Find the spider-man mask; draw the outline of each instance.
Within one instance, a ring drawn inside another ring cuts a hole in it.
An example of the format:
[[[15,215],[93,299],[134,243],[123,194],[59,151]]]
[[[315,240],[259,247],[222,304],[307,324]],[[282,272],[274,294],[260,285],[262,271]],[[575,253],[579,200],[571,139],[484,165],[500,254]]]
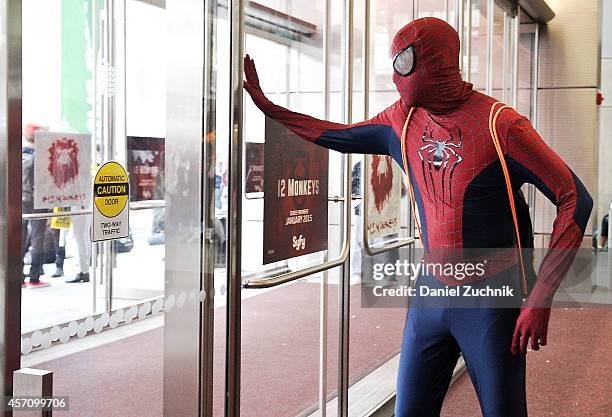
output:
[[[415,20],[406,25],[395,35],[391,47],[391,53],[394,69],[393,80],[404,103],[409,107],[422,107],[433,113],[447,113],[453,110],[465,102],[472,92],[472,84],[463,82],[459,68],[459,52],[460,46],[457,32],[445,21],[430,17]]]

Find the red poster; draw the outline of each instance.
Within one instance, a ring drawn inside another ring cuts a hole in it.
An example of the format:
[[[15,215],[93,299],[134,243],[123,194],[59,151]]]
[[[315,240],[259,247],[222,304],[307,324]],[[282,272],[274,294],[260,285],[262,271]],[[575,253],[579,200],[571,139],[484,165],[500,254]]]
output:
[[[246,142],[245,151],[245,193],[263,193],[264,189],[264,143]]]
[[[265,191],[264,208],[264,243],[263,263],[266,264],[327,249],[328,233],[328,151],[300,138],[272,119],[266,118],[265,133],[266,138],[264,156],[264,187]]]
[[[87,206],[91,204],[91,135],[59,132],[51,132],[40,130],[35,133],[34,156],[34,208],[39,209],[45,209],[70,206]]]
[[[127,140],[128,162],[128,166],[130,189],[130,201],[157,200],[164,200],[164,172],[165,150],[163,138],[140,137],[128,136]]]
[[[370,238],[384,237],[393,234],[399,233],[400,227],[402,172],[397,164],[388,156],[376,155],[366,155],[364,161],[367,168],[365,172],[365,187],[364,191],[368,193],[367,216],[367,233]]]

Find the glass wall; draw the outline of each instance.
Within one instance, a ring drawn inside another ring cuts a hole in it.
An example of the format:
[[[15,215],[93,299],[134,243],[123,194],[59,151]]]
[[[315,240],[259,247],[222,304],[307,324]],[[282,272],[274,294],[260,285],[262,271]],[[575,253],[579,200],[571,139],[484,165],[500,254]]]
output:
[[[166,62],[176,51],[169,35],[169,12],[163,1],[113,0],[24,0],[23,35],[24,176],[31,175],[31,202],[24,187],[25,272],[22,321],[24,362],[55,370],[57,393],[74,396],[74,412],[101,417],[110,400],[127,404],[117,415],[163,415],[163,399],[181,392],[162,379],[181,372],[164,368],[164,358],[186,356],[202,369],[188,369],[189,396],[211,396],[213,416],[223,414],[228,396],[226,385],[228,322],[227,238],[232,219],[228,211],[230,196],[230,75],[230,14],[224,1],[207,13],[206,52],[203,107],[183,110],[170,83],[169,66],[184,63]],[[336,414],[340,401],[347,401],[351,415],[367,415],[376,401],[384,402],[393,392],[406,305],[372,307],[362,295],[375,263],[391,263],[411,257],[411,244],[370,256],[367,248],[413,237],[407,193],[397,196],[401,214],[399,233],[364,241],[365,173],[372,171],[371,159],[329,151],[327,167],[327,249],[279,261],[266,262],[264,234],[265,202],[263,188],[252,188],[250,173],[264,162],[248,159],[273,138],[265,117],[246,93],[243,100],[243,149],[242,238],[240,328],[240,411],[243,416],[286,416]],[[245,3],[244,51],[255,60],[262,89],[271,101],[294,111],[337,122],[348,122],[345,81],[349,62],[353,73],[351,121],[360,121],[377,114],[399,98],[393,82],[389,45],[396,32],[415,17],[434,16],[448,20],[472,46],[464,51],[463,72],[478,90],[509,100],[512,95],[512,21],[496,3],[491,14],[489,1],[383,0],[353,2],[351,58],[343,53],[345,38],[343,0],[290,1],[265,0]],[[46,131],[64,135],[78,134],[89,159],[81,168],[93,172],[103,162],[116,159],[127,167],[131,177],[130,232],[127,238],[111,243],[90,243],[91,201],[59,206],[70,207],[70,217],[35,206],[36,189],[44,187],[26,170],[42,151],[29,140]],[[200,112],[210,130],[188,143],[167,143],[172,117],[182,110]],[[519,109],[530,109],[534,32],[522,31],[519,47]],[[282,284],[259,289],[253,284],[339,259],[345,243],[351,247],[346,263]],[[31,354],[85,338],[96,348],[34,363]],[[201,335],[198,347],[212,344],[209,365],[190,355],[194,340],[170,352],[165,342],[182,333]],[[183,204],[194,210],[197,226],[179,230],[182,219],[165,217],[171,201],[177,214]],[[214,179],[213,226],[205,227],[205,192],[209,179]],[[201,292],[165,292],[197,272]],[[135,392],[114,381],[120,380],[136,388],[147,403],[135,412],[128,397]],[[183,322],[168,313],[192,305],[194,321]],[[340,392],[339,367],[348,365],[348,392]],[[213,271],[212,288],[205,292],[205,273]],[[94,342],[97,332],[107,336],[112,342]],[[199,383],[190,376],[210,371]],[[349,195],[345,194],[349,172],[353,176]],[[174,227],[172,242],[166,231],[166,222]],[[92,397],[97,385],[110,387]],[[74,374],[88,375],[75,385]],[[351,242],[345,242],[347,224],[351,231]],[[198,327],[182,328],[199,320]],[[202,36],[196,30],[184,36]],[[348,328],[348,340],[341,339]]]
[[[162,359],[162,320],[164,277],[164,140],[166,128],[165,11],[162,7],[134,0],[116,1],[92,0],[23,0],[23,130],[22,177],[24,272],[22,294],[22,364],[53,370],[55,395],[70,395],[70,415],[108,415],[108,403],[116,404],[117,415],[136,415],[140,407],[129,399],[131,395],[143,395],[151,400],[142,415],[161,415]],[[111,242],[92,243],[92,178],[101,164],[111,160],[120,162],[131,176],[130,226],[128,236]],[[132,381],[133,390],[127,391],[110,380]],[[122,338],[112,332],[101,332],[123,326],[130,329]],[[86,338],[94,349],[85,351],[81,343]],[[104,347],[106,337],[121,341]],[[99,380],[108,377],[104,390],[99,389]],[[150,322],[142,320],[156,315]]]
[[[71,2],[27,0],[23,6],[23,32],[24,86],[23,109],[24,131],[23,173],[24,253],[23,330],[27,332],[60,324],[158,297],[163,293],[164,248],[163,231],[163,174],[165,123],[165,65],[160,65],[165,49],[164,9],[133,0],[113,4],[117,17],[114,29],[106,25],[104,1],[76,0]],[[103,161],[118,160],[133,174],[131,205],[132,210],[130,235],[111,244],[91,243],[91,191],[81,186],[66,204],[44,202],[46,187],[51,186],[53,191],[61,192],[60,168],[67,169],[68,164],[53,166],[45,161],[53,156],[45,143],[62,135],[85,135],[78,147],[80,174],[90,178]],[[49,132],[44,144],[35,145],[36,131]],[[109,124],[108,97],[114,98],[113,126]],[[74,215],[54,218],[61,209],[70,210]],[[112,45],[106,35],[111,29],[116,34]],[[90,197],[77,198],[79,192]]]
[[[94,11],[92,2],[79,1],[77,7],[69,2],[28,0],[23,2],[23,118],[22,189],[23,222],[22,243],[25,262],[22,297],[22,332],[30,332],[91,315],[95,310],[93,270],[90,265],[91,241],[88,233],[91,222],[89,191],[81,187],[71,187],[75,179],[74,165],[81,169],[78,175],[89,176],[96,155],[95,136],[94,54],[93,37]],[[45,132],[86,134],[75,143],[68,140],[61,142],[62,147],[50,147],[53,137]],[[50,218],[53,207],[79,213],[69,217]],[[50,202],[54,195],[49,188],[55,191],[70,190],[63,193],[66,203]],[[103,296],[104,287],[99,287],[98,295]]]
[[[165,262],[164,205],[166,114],[166,65],[161,64],[167,53],[166,12],[163,8],[135,0],[126,0],[124,6],[125,26],[117,29],[117,70],[123,73],[118,85],[118,98],[125,103],[117,108],[119,112],[124,109],[125,126],[123,132],[116,134],[114,149],[117,157],[130,168],[131,186],[130,240],[126,242],[125,252],[119,245],[115,248],[113,256],[116,260],[113,265],[112,280],[112,309],[128,306],[163,295]],[[121,11],[121,2],[116,4]]]

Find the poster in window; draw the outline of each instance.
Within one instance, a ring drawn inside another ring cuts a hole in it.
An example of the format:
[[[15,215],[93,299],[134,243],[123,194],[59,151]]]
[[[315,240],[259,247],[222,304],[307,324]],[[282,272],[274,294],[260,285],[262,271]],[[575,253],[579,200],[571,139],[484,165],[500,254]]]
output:
[[[364,161],[368,169],[365,170],[364,186],[364,192],[368,193],[368,205],[367,210],[368,214],[367,223],[367,234],[370,239],[377,238],[399,233],[400,229],[400,211],[402,184],[402,172],[397,164],[388,156],[376,155],[367,155]]]
[[[264,175],[264,226],[263,263],[266,264],[327,249],[328,233],[328,151],[299,137],[274,120],[266,118],[265,126]]]
[[[127,140],[128,166],[130,189],[130,201],[160,200],[164,200],[164,179],[165,149],[164,138],[144,137],[128,136]]]
[[[246,142],[245,151],[245,193],[249,194],[256,193],[263,193],[264,189],[264,143]]]
[[[34,208],[39,209],[51,209],[57,207],[82,206],[90,206],[91,200],[91,135],[85,134],[41,131],[37,131],[35,135],[34,154]]]

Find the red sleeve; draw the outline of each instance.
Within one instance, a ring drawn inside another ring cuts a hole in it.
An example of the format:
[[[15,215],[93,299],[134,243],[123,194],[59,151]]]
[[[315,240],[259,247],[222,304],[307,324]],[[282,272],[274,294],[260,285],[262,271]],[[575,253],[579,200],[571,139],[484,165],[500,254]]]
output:
[[[553,226],[549,248],[541,264],[535,285],[527,301],[527,306],[549,307],[556,291],[573,262],[578,248],[580,247],[593,204],[592,198],[580,180],[564,162],[542,139],[527,119],[513,111],[508,111],[505,119],[506,133],[504,142],[508,165],[511,170],[511,176],[517,176],[524,181],[535,185],[557,208],[557,214]]]
[[[341,124],[315,118],[311,116],[291,111],[273,103],[262,94],[254,98],[254,102],[265,115],[279,122],[304,139],[330,149],[345,153],[389,154],[389,142],[395,135],[391,126],[392,117],[398,117],[398,112],[402,112],[401,105],[399,100],[391,106],[369,120],[353,124]]]

